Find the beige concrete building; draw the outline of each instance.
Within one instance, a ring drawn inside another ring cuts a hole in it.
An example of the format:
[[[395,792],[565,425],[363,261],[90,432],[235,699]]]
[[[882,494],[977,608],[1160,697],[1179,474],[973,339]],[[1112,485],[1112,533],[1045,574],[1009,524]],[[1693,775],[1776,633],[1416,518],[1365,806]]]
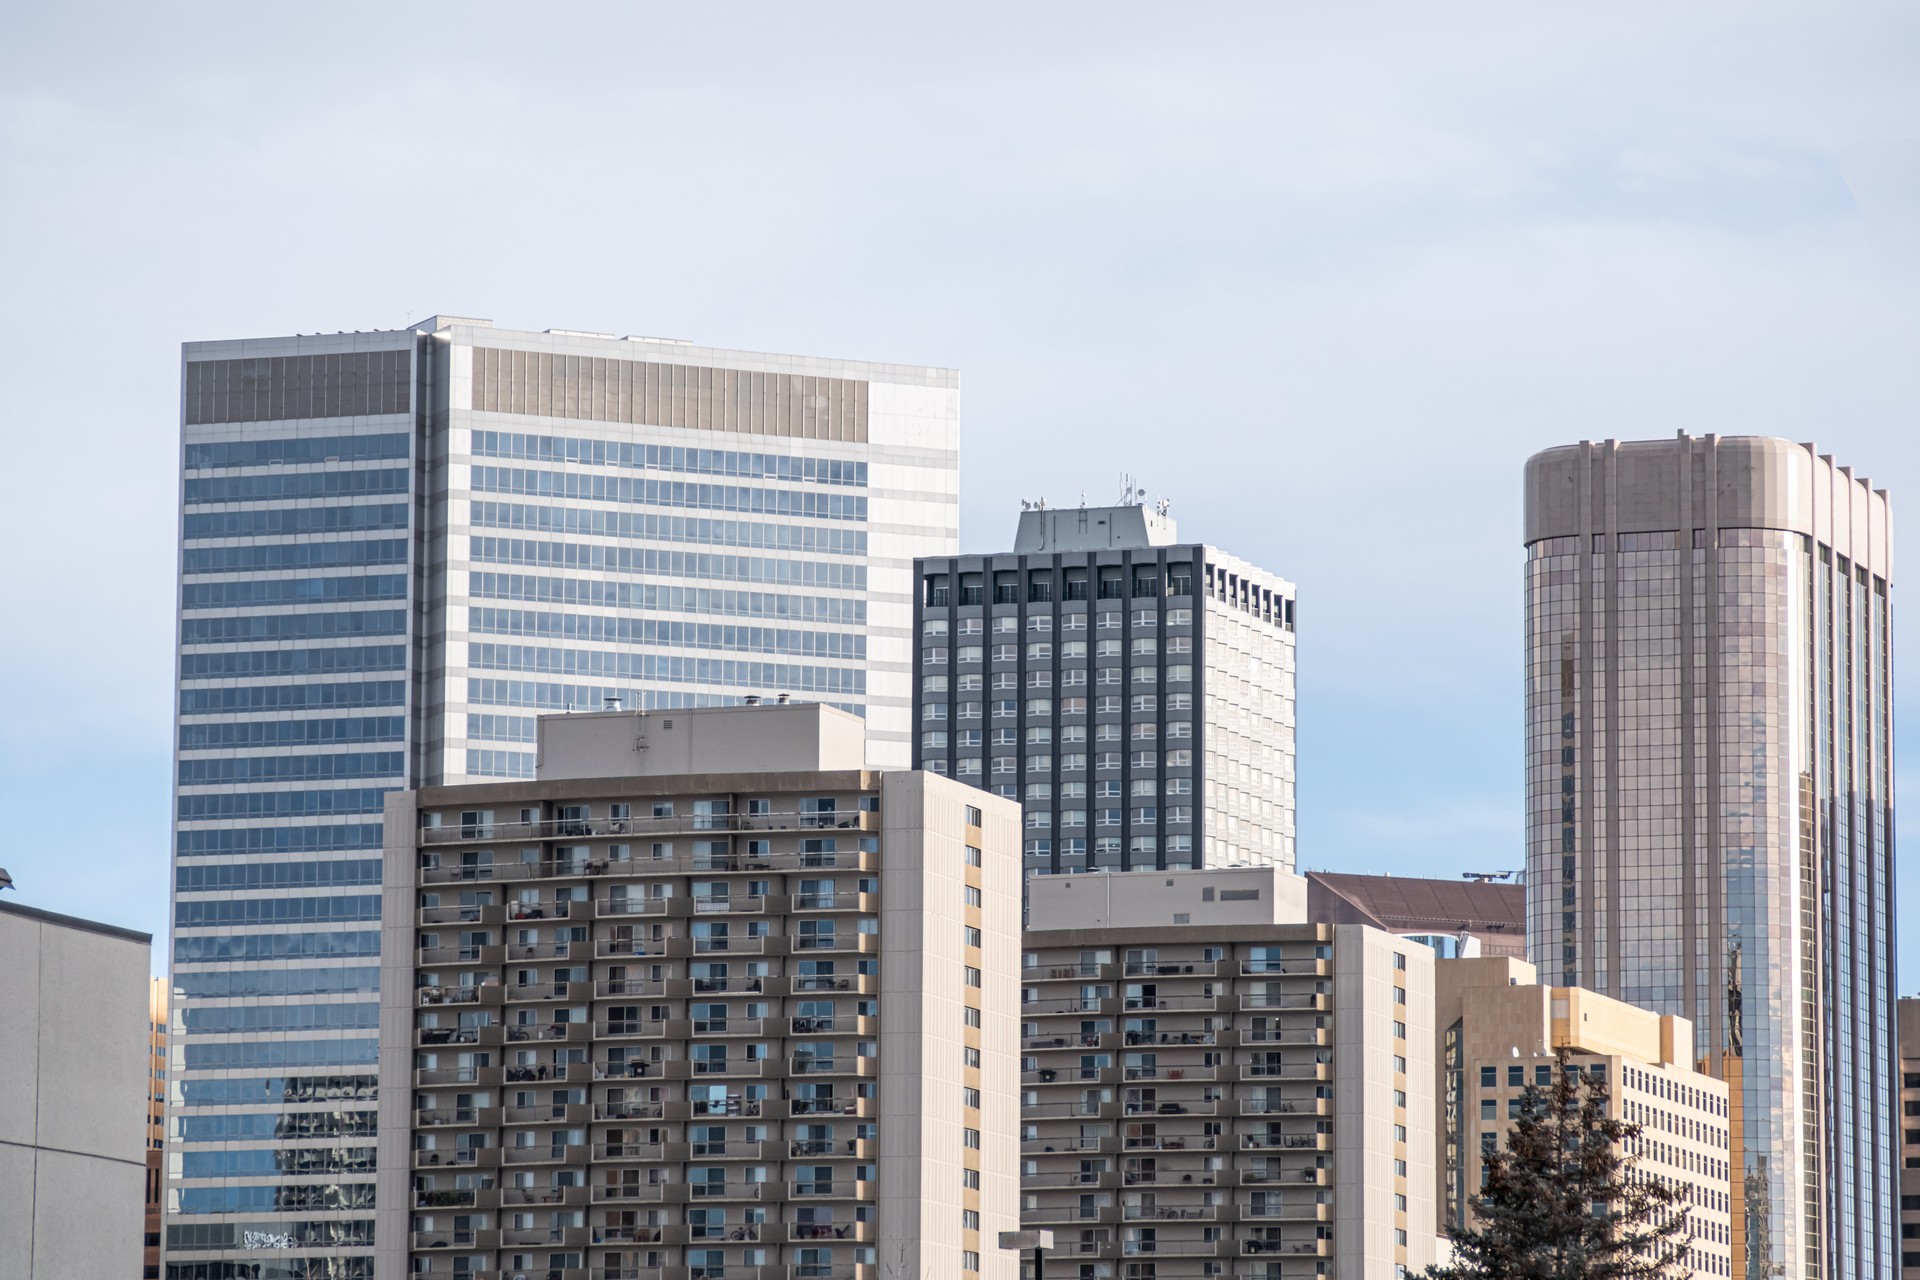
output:
[[[1022,995],[1022,1224],[1057,1233],[1048,1273],[1083,1280],[1294,1279],[1388,1280],[1430,1264],[1435,1250],[1433,951],[1368,926],[1307,924],[1305,882],[1274,867],[1036,877],[1030,883]]]
[[[1481,1185],[1484,1154],[1504,1147],[1528,1086],[1549,1086],[1562,1052],[1571,1066],[1607,1084],[1610,1114],[1643,1128],[1628,1150],[1642,1174],[1677,1185],[1686,1197],[1691,1238],[1686,1274],[1696,1277],[1733,1276],[1730,1151],[1732,1138],[1728,1085],[1692,1065],[1693,1028],[1686,1019],[1649,1012],[1588,990],[1537,984],[1534,965],[1505,956],[1442,961],[1437,965],[1435,1018],[1439,1036],[1438,1081],[1442,1123],[1439,1193],[1443,1226],[1461,1221]]]
[[[7,975],[6,999],[0,1005],[0,1191],[0,1275],[10,1280],[96,1280],[140,1274],[150,1066],[146,1007],[151,964],[150,935],[10,903],[0,904],[0,971]]]
[[[168,984],[165,978],[149,978],[147,1116],[143,1280],[159,1280],[162,1254],[166,1081],[166,1037],[169,1008]]]
[[[1903,998],[1897,1001],[1898,1019],[1897,1035],[1900,1060],[1900,1159],[1899,1182],[1900,1204],[1900,1267],[1903,1280],[1920,1280],[1920,998]]]
[[[1016,1029],[1020,870],[1018,806],[925,773],[869,771],[859,719],[816,704],[542,717],[535,780],[423,789],[388,799],[381,1021],[377,1276],[573,1280],[919,1280],[923,1276],[1012,1280],[1017,1261],[994,1248],[997,1231],[1018,1227]]]

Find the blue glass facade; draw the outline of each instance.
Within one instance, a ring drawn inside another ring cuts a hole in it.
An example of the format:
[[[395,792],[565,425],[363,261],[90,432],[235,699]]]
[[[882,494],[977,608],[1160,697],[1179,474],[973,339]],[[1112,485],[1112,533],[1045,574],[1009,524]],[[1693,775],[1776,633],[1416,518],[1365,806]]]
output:
[[[957,386],[951,371],[835,364],[829,376],[800,372],[792,359],[592,340],[593,361],[564,354],[565,340],[437,321],[415,331],[190,345],[183,366],[170,1143],[168,1167],[168,1280],[287,1274],[341,1280],[371,1272],[372,1146],[346,1164],[312,1153],[347,1150],[324,1121],[347,1095],[372,1108],[384,797],[400,787],[532,773],[533,715],[621,699],[634,708],[731,703],[748,694],[794,692],[866,715],[877,764],[905,765],[908,753],[912,555],[953,552],[957,528]]]

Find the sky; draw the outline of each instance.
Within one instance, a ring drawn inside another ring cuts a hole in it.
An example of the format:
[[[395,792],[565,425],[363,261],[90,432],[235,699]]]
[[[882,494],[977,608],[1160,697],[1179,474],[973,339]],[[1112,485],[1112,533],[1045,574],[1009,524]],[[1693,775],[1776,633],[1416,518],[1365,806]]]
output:
[[[1878,5],[971,5],[10,6],[0,24],[0,421],[12,477],[0,506],[0,805],[14,815],[0,853],[25,903],[165,934],[181,341],[400,326],[436,313],[490,317],[504,326],[672,335],[711,345],[957,367],[963,372],[962,548],[1005,547],[1022,500],[1111,502],[1125,473],[1171,505],[1181,528],[1299,584],[1299,842],[1301,867],[1446,876],[1522,865],[1520,469],[1534,450],[1577,440],[1715,432],[1809,439],[1904,500],[1919,489],[1920,10]],[[1902,947],[1902,991],[1920,988],[1919,928]],[[1920,912],[1920,874],[1901,869],[1901,903]],[[1895,660],[1906,670],[1920,622],[1907,620]],[[1915,687],[1896,678],[1899,717],[1913,721]]]

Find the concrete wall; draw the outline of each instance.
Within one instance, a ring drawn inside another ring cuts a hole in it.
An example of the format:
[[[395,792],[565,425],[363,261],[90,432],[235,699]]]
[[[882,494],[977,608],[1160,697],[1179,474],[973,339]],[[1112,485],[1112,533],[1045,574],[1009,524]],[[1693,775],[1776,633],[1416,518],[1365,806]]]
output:
[[[858,717],[820,703],[776,703],[656,712],[590,712],[539,717],[536,777],[541,780],[603,777],[853,770],[862,768],[866,758],[865,726]]]
[[[997,1249],[998,1232],[1019,1229],[1018,1072],[1020,822],[1018,805],[956,782],[919,772],[882,774],[883,856],[879,1131],[878,1274],[886,1280],[961,1275],[960,1250],[976,1249],[985,1280],[1016,1280],[1018,1259]],[[963,1007],[976,997],[983,1024],[977,1031],[965,1027]],[[961,1209],[975,1208],[981,1217],[978,1235],[962,1231]],[[968,1085],[980,1090],[981,1108],[970,1119],[962,1100]],[[965,1150],[962,1130],[977,1124],[982,1138],[978,1153]],[[978,953],[963,946],[963,923],[982,930]],[[961,1186],[963,1164],[981,1171],[978,1193]],[[983,972],[977,993],[965,984],[963,970],[973,964]],[[964,820],[968,807],[981,810],[982,827],[972,835]],[[981,908],[966,906],[964,889],[971,883],[982,890]],[[982,867],[969,868],[964,849],[977,838]],[[981,1066],[968,1069],[962,1053],[968,1045],[980,1049]]]
[[[0,905],[0,971],[7,975],[6,997],[0,1004],[0,1186],[0,1275],[12,1280],[93,1280],[139,1276],[142,1263],[148,1088],[150,1069],[149,997],[150,941],[146,935],[9,905]]]
[[[1710,436],[1664,440],[1588,443],[1556,447],[1533,455],[1525,467],[1525,541],[1599,531],[1599,513],[1607,513],[1607,526],[1617,532],[1648,532],[1707,526],[1710,511],[1713,527],[1778,529],[1804,533],[1892,579],[1893,569],[1891,515],[1886,493],[1808,445],[1768,437]],[[1678,457],[1687,456],[1688,501],[1683,502]]]
[[[1036,876],[1028,882],[1028,929],[1042,930],[1303,923],[1307,920],[1305,880],[1275,866],[1239,868]]]
[[[1013,548],[1016,553],[1028,554],[1061,551],[1083,551],[1175,545],[1178,541],[1175,520],[1144,506],[1081,508],[1032,510],[1021,513]]]

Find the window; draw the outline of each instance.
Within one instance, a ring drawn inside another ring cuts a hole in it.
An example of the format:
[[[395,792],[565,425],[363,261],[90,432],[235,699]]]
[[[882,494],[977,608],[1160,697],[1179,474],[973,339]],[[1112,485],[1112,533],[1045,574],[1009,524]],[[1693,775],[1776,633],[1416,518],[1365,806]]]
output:
[[[963,1128],[963,1146],[968,1149],[977,1150],[981,1149],[981,1136],[979,1130],[972,1128]]]
[[[978,1273],[980,1269],[980,1257],[978,1251],[963,1250],[961,1256],[961,1264],[963,1272]],[[977,1184],[977,1173],[974,1180]]]
[[[976,1169],[962,1169],[962,1183],[964,1189],[980,1189],[980,1172]]]
[[[982,987],[982,972],[978,967],[966,966],[963,972],[964,981],[967,986],[977,988]],[[969,1065],[978,1065],[977,1060]]]
[[[969,1005],[963,1007],[963,1021],[966,1026],[978,1028],[982,1025],[982,1013],[979,1008]],[[974,1094],[976,1100],[972,1105],[977,1106],[977,1091],[969,1090],[969,1092]]]
[[[963,894],[966,905],[976,907],[982,906],[982,891],[978,886],[966,885],[963,889]]]
[[[982,944],[982,937],[981,930],[973,926],[963,925],[963,945],[975,948],[979,948]]]
[[[1396,1020],[1393,1024],[1393,1034],[1396,1039],[1405,1039],[1407,1034],[1406,1023]]]
[[[966,806],[964,815],[966,824],[977,827],[982,825],[982,811],[976,806]],[[977,849],[972,851],[977,856]],[[975,861],[972,865],[979,865]]]
[[[1393,958],[1393,969],[1400,971],[1405,971],[1407,967],[1407,959],[1405,953],[1395,952]]]
[[[969,845],[965,847],[965,858],[967,866],[982,867],[982,851],[977,847]],[[978,809],[969,811],[977,815]],[[974,825],[978,825],[977,820]]]

